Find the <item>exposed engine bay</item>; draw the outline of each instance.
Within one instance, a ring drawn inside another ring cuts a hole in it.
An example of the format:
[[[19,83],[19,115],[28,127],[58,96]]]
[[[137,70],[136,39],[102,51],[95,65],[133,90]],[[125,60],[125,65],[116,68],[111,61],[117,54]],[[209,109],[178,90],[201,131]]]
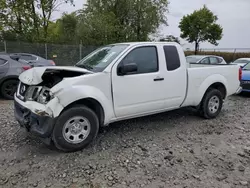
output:
[[[53,87],[62,81],[64,78],[68,78],[81,76],[85,74],[89,74],[90,72],[85,71],[85,69],[79,68],[73,68],[63,68],[54,67],[52,68],[47,68],[44,70],[37,68],[33,68],[32,72],[28,72],[29,70],[22,75],[20,77],[20,81],[17,92],[17,97],[23,101],[36,101],[42,104],[45,104],[49,102],[54,97],[50,90]],[[28,81],[31,84],[27,84]],[[33,83],[37,83],[36,85]],[[41,70],[43,71],[38,71]]]
[[[57,84],[62,81],[63,78],[67,78],[80,76],[85,74],[87,73],[73,71],[67,70],[61,70],[47,69],[42,76],[42,78],[43,82],[40,84],[38,85],[49,87],[47,88],[51,88]]]

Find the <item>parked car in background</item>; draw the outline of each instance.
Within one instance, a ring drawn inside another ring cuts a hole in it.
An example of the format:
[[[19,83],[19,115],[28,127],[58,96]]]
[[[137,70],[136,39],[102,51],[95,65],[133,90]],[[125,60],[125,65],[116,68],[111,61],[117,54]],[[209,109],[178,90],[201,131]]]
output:
[[[242,67],[242,78],[241,83],[242,91],[245,92],[250,92],[250,62],[246,64]]]
[[[37,67],[38,66],[48,66],[55,65],[55,62],[52,60],[48,60],[39,56],[33,54],[25,53],[13,53],[9,55],[16,55],[21,56],[18,58],[26,61],[27,61],[27,62],[32,64]]]
[[[19,53],[15,54],[11,54],[1,53],[0,56],[0,95],[6,99],[13,99],[14,93],[16,92],[18,83],[19,82],[18,77],[21,73],[33,67],[44,66],[52,66],[52,63],[49,61],[45,61],[40,58],[37,58],[32,61],[22,59],[24,56],[19,55]],[[37,56],[32,56],[35,57]]]
[[[42,67],[37,67],[26,71],[19,76],[20,82],[15,97],[15,116],[21,127],[41,138],[48,144],[54,143],[57,148],[66,151],[74,151],[79,150],[87,146],[96,136],[100,127],[118,121],[163,112],[189,106],[195,107],[204,118],[211,119],[218,116],[222,108],[224,99],[233,94],[240,92],[241,69],[236,65],[212,65],[190,64],[186,63],[185,55],[181,46],[177,43],[159,42],[133,42],[107,45],[96,50],[77,63],[75,67],[66,66]]]
[[[186,61],[189,63],[206,64],[227,64],[223,57],[211,55],[189,55],[191,56],[186,56]]]
[[[240,58],[231,63],[232,64],[237,64],[241,66],[242,67],[243,67],[247,64],[250,63],[250,58]]]

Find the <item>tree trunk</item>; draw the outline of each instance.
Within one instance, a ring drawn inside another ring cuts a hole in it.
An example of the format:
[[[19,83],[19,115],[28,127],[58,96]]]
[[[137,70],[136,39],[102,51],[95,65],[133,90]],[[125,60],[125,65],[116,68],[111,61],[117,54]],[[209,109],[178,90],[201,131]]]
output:
[[[32,17],[36,33],[36,39],[39,39],[39,28],[38,23],[39,25],[37,18],[35,5],[34,1],[32,2],[31,0],[31,5]]]
[[[195,45],[195,54],[196,56],[199,49],[199,44],[196,40]]]

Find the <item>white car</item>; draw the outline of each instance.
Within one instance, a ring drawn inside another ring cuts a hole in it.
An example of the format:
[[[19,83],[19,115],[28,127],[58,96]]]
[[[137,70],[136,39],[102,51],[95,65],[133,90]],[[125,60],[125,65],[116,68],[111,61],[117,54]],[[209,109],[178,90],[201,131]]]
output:
[[[242,66],[240,67],[244,67],[246,64],[250,63],[250,58],[240,58],[231,63],[232,64],[236,64]]]
[[[211,55],[189,55],[191,56],[187,56],[186,59],[188,63],[206,64],[227,64],[223,57]]]
[[[66,151],[74,151],[79,150],[87,146],[96,136],[100,126],[105,126],[113,122],[172,110],[184,107],[191,106],[197,108],[203,117],[209,119],[214,118],[219,115],[225,98],[241,91],[240,83],[241,75],[241,69],[235,65],[192,66],[188,67],[182,47],[178,43],[158,42],[136,42],[134,43],[123,43],[107,45],[96,50],[77,63],[75,67],[43,67],[33,68],[22,73],[19,78],[20,82],[15,97],[15,116],[20,125],[41,138],[48,144],[53,142],[57,148]]]

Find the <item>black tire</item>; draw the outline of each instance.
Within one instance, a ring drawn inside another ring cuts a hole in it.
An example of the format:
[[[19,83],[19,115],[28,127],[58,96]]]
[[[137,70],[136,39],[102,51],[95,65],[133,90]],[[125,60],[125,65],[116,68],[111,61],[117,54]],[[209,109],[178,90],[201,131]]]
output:
[[[80,150],[84,148],[92,142],[95,138],[96,137],[99,130],[99,121],[97,115],[89,108],[85,106],[81,105],[82,106],[75,106],[64,111],[58,118],[54,127],[54,129],[52,135],[52,139],[57,149],[61,150],[65,152],[72,152]],[[63,132],[64,128],[63,128],[67,121],[76,116],[81,116],[87,119],[90,124],[90,131],[88,135],[82,142],[78,143],[71,143],[66,140],[63,135]]]
[[[219,90],[215,89],[209,89],[205,94],[203,98],[199,109],[200,115],[207,119],[212,119],[217,117],[221,111],[223,104],[223,96],[221,92]],[[217,106],[216,111],[212,112],[209,108],[209,102],[211,98],[216,98],[216,101],[218,101],[218,108]]]
[[[15,79],[9,79],[11,80],[7,80],[3,82],[0,89],[1,93],[1,94],[4,98],[8,100],[12,100],[14,99],[14,95],[17,90],[18,85],[19,81]]]

